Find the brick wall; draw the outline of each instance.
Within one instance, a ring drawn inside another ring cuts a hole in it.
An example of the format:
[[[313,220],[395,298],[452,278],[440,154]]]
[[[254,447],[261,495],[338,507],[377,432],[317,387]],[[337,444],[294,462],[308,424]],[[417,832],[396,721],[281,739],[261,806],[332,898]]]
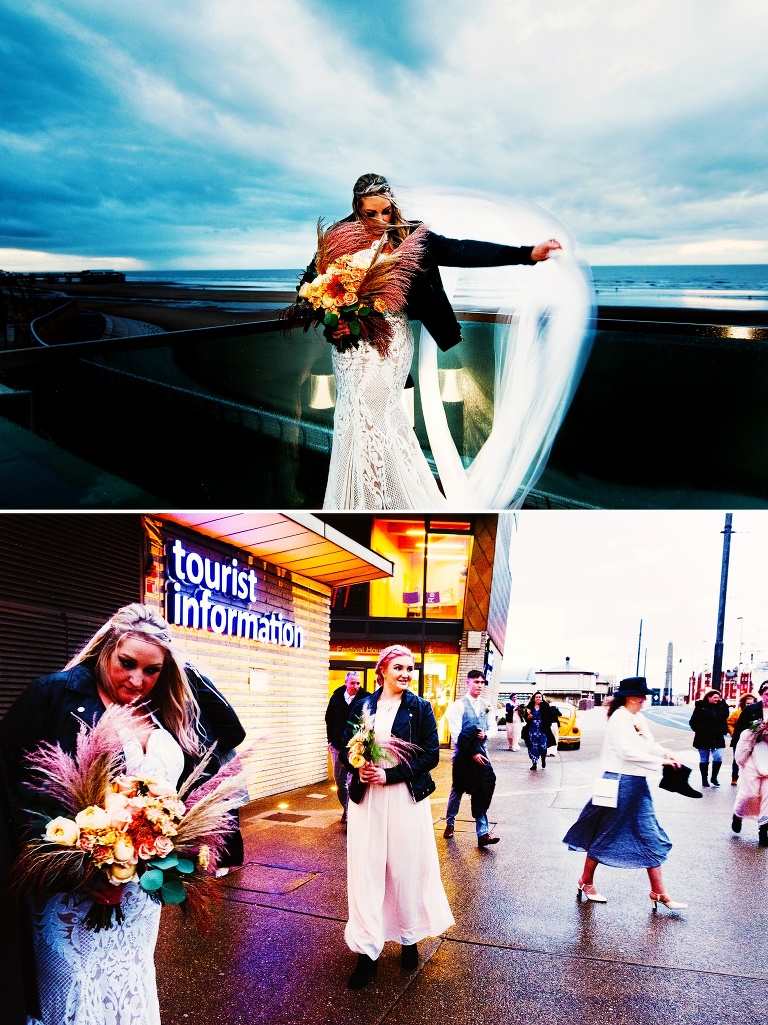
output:
[[[208,676],[236,710],[248,735],[245,743],[253,742],[253,755],[248,761],[249,794],[253,798],[267,796],[327,779],[327,753],[324,718],[328,688],[330,617],[330,589],[307,579],[295,576],[232,548],[232,554],[254,567],[259,579],[259,600],[253,607],[259,611],[273,610],[294,621],[304,632],[302,649],[295,649],[175,626],[171,627],[182,655]],[[145,601],[165,615],[163,539],[155,523],[145,522],[148,553],[145,582]],[[201,546],[207,539],[200,537]]]
[[[466,691],[466,678],[469,671],[474,670],[484,671],[485,647],[488,635],[485,631],[481,631],[481,646],[476,650],[471,650],[467,648],[468,631],[465,630],[462,636],[459,652],[457,675],[457,688],[456,699],[462,698]],[[485,697],[492,707],[496,706],[501,678],[501,657],[497,654],[494,667],[484,692]]]

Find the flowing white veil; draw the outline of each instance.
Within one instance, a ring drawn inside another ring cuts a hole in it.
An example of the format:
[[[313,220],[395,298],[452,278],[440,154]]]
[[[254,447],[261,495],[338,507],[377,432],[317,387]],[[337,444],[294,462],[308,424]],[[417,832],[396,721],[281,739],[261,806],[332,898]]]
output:
[[[521,200],[462,190],[442,191],[398,189],[408,216],[415,215],[437,233],[456,238],[471,238],[514,245],[534,244],[553,237],[560,241],[564,250],[539,265],[490,268],[441,268],[444,286],[453,303],[494,313],[493,338],[495,365],[492,427],[484,443],[466,467],[451,435],[440,393],[436,342],[422,326],[419,362],[419,381],[423,414],[432,452],[449,506],[459,509],[519,508],[542,472],[589,355],[593,334],[594,296],[589,268],[574,256],[575,242],[569,230],[544,210]]]

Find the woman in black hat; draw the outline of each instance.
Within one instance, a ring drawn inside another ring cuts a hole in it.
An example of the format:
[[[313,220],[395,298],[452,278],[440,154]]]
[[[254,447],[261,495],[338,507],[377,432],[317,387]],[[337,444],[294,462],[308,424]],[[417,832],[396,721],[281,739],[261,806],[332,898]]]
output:
[[[594,804],[591,799],[564,838],[570,849],[586,852],[584,869],[578,884],[577,897],[604,904],[607,900],[594,887],[594,873],[598,863],[621,868],[646,868],[651,885],[650,898],[656,911],[659,902],[671,909],[682,909],[688,905],[673,900],[665,891],[661,867],[673,845],[657,821],[646,776],[663,765],[680,766],[674,754],[655,743],[645,720],[639,713],[650,691],[643,676],[622,680],[608,708],[608,726],[601,756],[603,779],[618,779],[618,794],[615,808]]]

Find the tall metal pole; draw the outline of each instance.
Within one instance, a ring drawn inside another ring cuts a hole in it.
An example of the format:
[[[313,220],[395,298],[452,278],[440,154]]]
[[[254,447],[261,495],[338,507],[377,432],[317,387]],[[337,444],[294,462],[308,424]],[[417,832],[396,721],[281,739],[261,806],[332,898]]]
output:
[[[642,635],[643,621],[641,618],[640,622],[638,642],[637,658],[636,663],[636,676],[639,676],[639,670]]]
[[[717,625],[717,631],[714,651],[711,686],[720,691],[721,682],[723,655],[723,643],[727,586],[732,528],[732,513],[726,513],[725,518],[722,562]]]
[[[668,644],[666,671],[664,697],[669,705],[672,705],[672,697],[673,691],[672,687],[673,667],[673,644],[670,640]]]

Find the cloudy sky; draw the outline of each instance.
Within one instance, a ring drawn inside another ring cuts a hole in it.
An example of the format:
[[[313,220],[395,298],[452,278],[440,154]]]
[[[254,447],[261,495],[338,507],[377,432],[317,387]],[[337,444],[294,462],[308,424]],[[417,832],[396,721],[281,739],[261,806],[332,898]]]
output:
[[[490,191],[526,199],[548,209],[575,232],[582,255],[596,264],[627,263],[768,262],[767,105],[768,4],[763,0],[387,0],[133,0],[128,5],[91,0],[0,0],[3,24],[0,142],[0,266],[10,269],[83,265],[159,268],[296,267],[307,261],[316,217],[336,218],[348,212],[351,186],[358,174],[375,169],[402,185]]]
[[[692,670],[711,668],[716,634],[725,514],[719,511],[561,512],[519,512],[511,549],[512,599],[504,661],[505,670],[553,668],[570,656],[572,665],[620,677],[635,674],[640,620],[644,621],[640,665],[642,671],[647,652],[647,675],[653,685],[664,685],[668,642],[674,643],[674,688],[682,690]],[[724,668],[734,668],[739,661],[765,664],[768,659],[768,520],[763,512],[735,511],[733,521],[724,642]]]

